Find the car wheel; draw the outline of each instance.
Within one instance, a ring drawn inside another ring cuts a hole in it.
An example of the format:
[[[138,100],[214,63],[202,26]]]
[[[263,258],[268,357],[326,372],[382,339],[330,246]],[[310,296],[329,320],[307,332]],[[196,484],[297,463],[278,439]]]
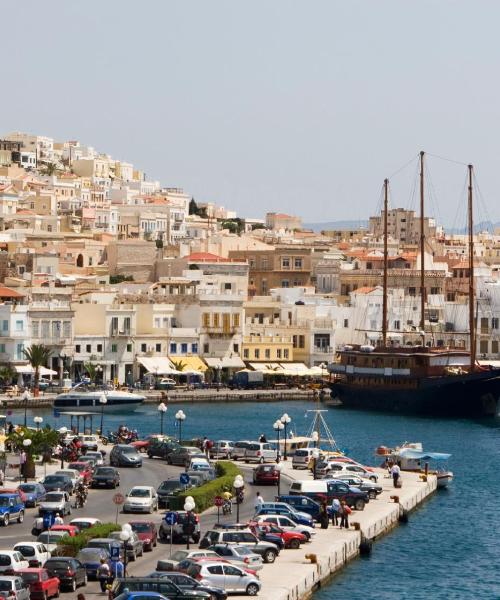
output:
[[[199,533],[195,533],[194,535],[193,533],[193,542],[197,544],[199,543],[200,539],[200,535]]]
[[[70,586],[70,590],[73,592],[75,592],[77,588],[76,579],[75,577],[74,579],[72,579]]]
[[[257,595],[259,591],[259,587],[256,584],[252,583],[248,585],[246,589],[246,594],[250,596],[255,596]]]
[[[361,511],[364,510],[365,504],[364,500],[360,499],[356,500],[356,501],[354,506],[357,511]]]
[[[377,477],[373,476],[370,476],[369,480],[370,478],[370,482],[371,481],[375,483],[377,482]]]
[[[272,550],[267,550],[264,554],[264,562],[267,563],[274,563],[276,559],[276,552],[275,552]]]
[[[152,460],[153,456],[152,454],[148,452],[147,455],[150,460],[151,458]]]
[[[374,492],[373,490],[369,492],[369,497],[371,500],[376,499],[377,495],[375,491]]]
[[[18,523],[22,523],[24,519],[24,511],[21,510],[18,517]]]
[[[135,552],[136,551],[134,551],[130,559],[130,561],[135,562],[137,558],[137,556]]]
[[[4,526],[8,526],[10,521],[9,514],[5,513],[3,517],[2,522]]]
[[[54,595],[55,598],[58,598],[60,595],[60,590],[59,586],[58,586]]]
[[[292,539],[290,542],[289,547],[292,549],[299,549],[300,547],[300,540],[298,539]]]
[[[83,586],[86,586],[88,582],[88,578],[87,574],[85,574],[83,582]]]
[[[49,595],[48,591],[45,591],[44,596],[44,600],[49,600]]]

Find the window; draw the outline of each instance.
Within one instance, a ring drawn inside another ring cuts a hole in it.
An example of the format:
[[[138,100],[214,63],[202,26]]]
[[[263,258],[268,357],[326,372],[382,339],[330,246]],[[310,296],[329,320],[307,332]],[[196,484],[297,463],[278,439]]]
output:
[[[395,320],[394,323],[394,329],[396,330],[400,330],[400,322],[399,320]]]
[[[303,262],[302,258],[295,257],[294,262],[295,269],[302,269],[303,263]]]
[[[497,340],[493,340],[492,343],[491,350],[492,354],[498,354],[499,350],[499,343]],[[1,350],[1,344],[0,347],[0,351],[3,352],[5,351],[3,350]]]
[[[157,317],[155,317],[154,320],[154,327],[156,328],[160,328],[161,326],[161,318]]]
[[[8,331],[8,320],[3,320],[2,323],[2,331]]]
[[[289,359],[289,351],[288,349],[284,349],[283,351],[283,355],[284,359]]]
[[[205,343],[203,347],[203,350],[205,354],[208,354],[209,352],[209,343]]]
[[[155,350],[157,353],[161,353],[161,348],[162,350],[161,343],[157,343],[155,346]]]
[[[124,320],[124,329],[125,333],[130,333],[131,323],[131,318],[129,317],[125,317]]]
[[[270,359],[271,357],[271,353],[270,349],[266,348],[265,351],[265,357],[266,359]]]
[[[227,282],[225,283],[224,284],[224,290],[229,290],[229,292],[232,288],[232,284]]]
[[[97,352],[102,353],[103,349],[103,345],[101,344],[97,344]]]
[[[126,347],[127,352],[132,352],[132,344],[130,343],[128,343]]]
[[[344,319],[343,322],[343,326],[344,328],[348,328],[349,326],[349,321],[348,319]]]
[[[238,353],[239,351],[239,344],[235,343],[234,345],[233,343],[233,352]]]
[[[64,321],[63,324],[63,337],[66,338],[70,338],[71,336],[71,322],[69,321]]]
[[[176,354],[177,352],[177,343],[170,343],[170,353],[172,354]]]
[[[487,354],[488,352],[488,341],[486,340],[481,340],[480,343],[480,353],[483,354]]]
[[[147,350],[147,345],[146,343],[142,343],[141,346],[141,352],[146,352]]]
[[[34,338],[38,338],[39,336],[39,321],[32,321],[32,335]]]
[[[437,287],[431,287],[430,289],[430,293],[431,295],[435,295],[439,294],[439,288]]]
[[[288,257],[283,257],[282,260],[282,269],[289,269],[290,267],[290,258]]]
[[[499,329],[499,318],[495,318],[494,316],[491,321],[491,328],[494,329]]]
[[[277,359],[281,359],[282,357],[282,351],[279,347],[276,351],[276,353]]]
[[[243,355],[244,359],[249,359],[249,351],[248,349],[244,349],[243,351]]]
[[[5,344],[1,343],[3,344],[0,344],[0,353],[5,353],[5,346],[6,348]]]
[[[111,347],[111,351],[112,353],[116,353],[117,351],[117,344],[112,344]]]
[[[305,337],[304,335],[300,335],[299,338],[299,348],[305,348]]]
[[[75,351],[76,353],[80,353],[81,351],[81,345],[79,344],[78,343],[75,347]]]
[[[282,280],[281,285],[282,288],[289,288],[289,280]]]
[[[111,330],[112,334],[113,334],[117,333],[118,329],[118,317],[112,317],[111,322]]]
[[[182,343],[181,346],[181,352],[182,354],[186,354],[188,351],[188,344],[186,343]]]
[[[416,296],[416,288],[414,287],[409,287],[408,292],[409,296]]]
[[[254,355],[255,359],[260,359],[260,350],[256,348],[254,351]]]
[[[15,325],[16,331],[23,331],[24,327],[24,322],[21,320],[16,320]]]
[[[193,354],[197,354],[198,352],[198,343],[192,343],[191,347],[191,351]]]
[[[218,327],[219,325],[219,315],[218,313],[214,313],[213,316],[213,325],[214,327]]]
[[[293,339],[292,337],[293,343],[293,348],[297,348],[298,335],[297,337],[297,335],[293,335]]]
[[[239,313],[234,313],[233,316],[233,327],[239,327],[240,325],[240,317]]]
[[[24,344],[22,343],[20,343],[16,345],[16,359],[19,360],[20,360],[24,358]]]
[[[86,347],[86,352],[90,354],[92,350],[91,345],[92,344],[87,344]]]

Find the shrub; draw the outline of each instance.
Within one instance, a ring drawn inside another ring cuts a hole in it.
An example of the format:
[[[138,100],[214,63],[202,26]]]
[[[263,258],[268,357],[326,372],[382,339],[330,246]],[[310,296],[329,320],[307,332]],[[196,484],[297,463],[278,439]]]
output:
[[[242,472],[234,463],[225,461],[216,463],[216,468],[217,478],[202,485],[196,488],[191,488],[179,494],[171,504],[173,509],[182,510],[187,496],[192,496],[196,505],[196,512],[201,512],[214,505],[214,498],[222,494],[226,489],[233,490],[234,477]]]
[[[57,554],[67,556],[76,556],[80,550],[86,546],[89,540],[96,538],[107,538],[111,532],[121,530],[121,526],[113,523],[103,523],[81,531],[79,534],[73,537],[66,536],[59,541],[58,544]]]

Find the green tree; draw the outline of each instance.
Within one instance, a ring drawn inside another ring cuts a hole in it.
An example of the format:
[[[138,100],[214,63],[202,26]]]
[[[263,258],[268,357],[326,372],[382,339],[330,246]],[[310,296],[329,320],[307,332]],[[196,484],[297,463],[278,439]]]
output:
[[[198,207],[198,206],[194,198],[192,198],[189,203],[189,215],[197,215],[199,210]]]
[[[34,376],[34,383],[33,390],[35,396],[38,396],[39,390],[40,368],[46,365],[52,353],[51,349],[43,344],[34,344],[30,347],[23,350],[24,357],[28,360],[35,371]]]
[[[8,366],[4,366],[0,368],[0,381],[5,385],[11,382],[16,376],[16,372],[12,367]]]
[[[173,364],[175,369],[179,371],[184,371],[187,365],[187,363],[186,363],[181,360],[175,361],[176,360],[171,360],[172,364]]]
[[[17,451],[24,451],[26,454],[25,477],[35,478],[35,469],[34,456],[43,455],[43,460],[49,460],[53,450],[59,443],[59,433],[47,425],[45,428],[37,430],[23,427],[18,427],[6,438]],[[27,439],[31,440],[31,444],[26,446],[22,443]]]
[[[42,169],[43,174],[50,176],[54,174],[58,169],[56,164],[51,162],[45,164]]]
[[[84,364],[84,368],[86,372],[92,383],[95,383],[97,372],[96,366],[98,366],[91,362],[88,362]]]

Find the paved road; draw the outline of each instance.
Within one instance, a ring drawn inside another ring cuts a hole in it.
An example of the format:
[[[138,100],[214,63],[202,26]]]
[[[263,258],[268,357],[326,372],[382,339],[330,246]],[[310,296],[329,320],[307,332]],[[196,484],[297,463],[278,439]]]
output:
[[[142,468],[120,468],[121,484],[119,490],[124,494],[135,485],[150,485],[157,488],[160,482],[171,477],[178,477],[183,468],[168,465],[160,459],[148,459],[145,455]],[[83,509],[73,510],[72,515],[66,518],[65,523],[76,517],[91,517],[98,518],[104,522],[114,522],[116,518],[116,507],[112,501],[115,490],[90,490],[88,501]],[[31,531],[33,520],[37,514],[37,509],[27,509],[25,520],[22,524],[12,524],[7,528],[1,530],[1,548],[10,549],[19,541],[34,540]],[[159,542],[157,547],[151,552],[144,553],[143,557],[128,565],[128,574],[137,576],[145,575],[155,570],[157,559],[169,557],[170,545]],[[251,482],[251,467],[242,464],[246,481],[244,502],[240,507],[240,521],[248,520],[254,513],[254,500],[256,491]],[[151,515],[140,514],[136,515],[118,513],[118,523],[122,524],[132,519],[152,520],[159,525],[165,511],[161,510]],[[217,519],[216,509],[211,509],[202,515],[201,522],[201,528],[202,534],[216,523]],[[97,582],[90,582],[83,590],[87,598],[97,596],[104,597]],[[264,499],[273,499],[277,489],[273,486],[263,486],[258,488]],[[234,522],[236,518],[236,508],[232,514],[225,517],[221,516],[221,522]],[[62,593],[62,597],[73,598],[74,594],[70,592]],[[174,545],[174,549],[184,546]],[[281,487],[285,488],[285,481]]]

